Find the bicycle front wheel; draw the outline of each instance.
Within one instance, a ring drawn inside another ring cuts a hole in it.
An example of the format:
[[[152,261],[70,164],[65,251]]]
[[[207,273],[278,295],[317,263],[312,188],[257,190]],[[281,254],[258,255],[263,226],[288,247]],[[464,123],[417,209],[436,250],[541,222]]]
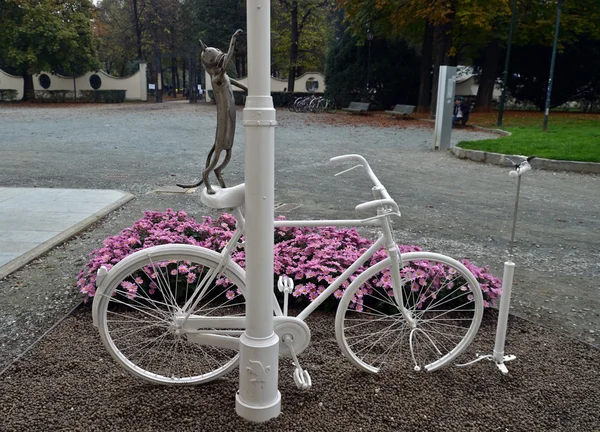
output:
[[[113,267],[102,282],[96,294],[94,305],[96,320],[102,341],[113,358],[133,375],[156,384],[197,384],[210,381],[225,374],[237,365],[238,357],[237,349],[196,344],[190,341],[182,323],[184,305],[196,303],[191,310],[194,315],[209,316],[243,316],[245,312],[245,272],[237,264],[230,262],[220,269],[221,254],[207,249],[190,245],[162,245],[141,250],[127,257]],[[220,330],[220,332],[235,337],[243,331]],[[210,332],[220,333],[213,329],[198,329]]]
[[[433,371],[450,363],[467,348],[472,341],[480,325],[483,313],[483,297],[478,282],[470,271],[460,262],[442,255],[424,252],[412,252],[401,255],[402,263],[400,274],[401,286],[399,290],[393,290],[389,258],[369,268],[354,280],[342,297],[336,315],[336,337],[343,352],[353,364],[368,372],[378,372],[381,367],[403,363],[411,365],[415,370]],[[394,295],[394,291],[401,295],[401,300]]]

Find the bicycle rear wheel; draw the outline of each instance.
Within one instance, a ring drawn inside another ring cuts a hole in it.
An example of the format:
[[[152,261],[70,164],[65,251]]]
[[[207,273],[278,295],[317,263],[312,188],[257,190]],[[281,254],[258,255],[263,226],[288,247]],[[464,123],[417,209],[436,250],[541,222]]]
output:
[[[378,372],[382,366],[403,362],[411,364],[415,370],[433,371],[450,363],[467,348],[472,341],[480,325],[483,312],[483,298],[478,282],[463,264],[451,258],[442,255],[424,252],[402,254],[403,266],[400,270],[402,302],[410,317],[412,324],[405,319],[401,311],[401,307],[392,287],[389,258],[369,268],[353,281],[342,298],[336,314],[336,337],[343,352],[352,363],[367,372]]]
[[[138,377],[157,384],[197,384],[210,381],[225,374],[235,367],[239,357],[238,350],[192,343],[181,327],[182,307],[194,292],[201,293],[198,303],[192,310],[194,315],[211,316],[243,316],[245,312],[245,272],[236,264],[229,262],[223,269],[219,268],[220,254],[204,248],[190,245],[162,245],[141,250],[127,257],[113,267],[101,283],[94,301],[94,313],[102,341],[113,358],[128,371]],[[243,330],[238,332],[229,330],[220,333],[238,337]],[[216,334],[218,330],[202,329]]]

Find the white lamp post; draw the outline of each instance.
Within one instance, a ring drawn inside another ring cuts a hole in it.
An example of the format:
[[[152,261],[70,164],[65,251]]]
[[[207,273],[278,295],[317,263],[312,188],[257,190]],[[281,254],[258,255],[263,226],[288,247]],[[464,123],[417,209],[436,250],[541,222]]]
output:
[[[248,60],[248,95],[243,113],[243,122],[245,133],[245,195],[246,217],[245,240],[247,285],[246,308],[246,329],[240,340],[240,385],[236,397],[236,412],[247,420],[261,422],[278,416],[280,412],[281,398],[278,388],[278,362],[279,340],[273,329],[272,297],[273,293],[274,194],[274,128],[276,124],[276,115],[270,92],[270,0],[247,0]]]

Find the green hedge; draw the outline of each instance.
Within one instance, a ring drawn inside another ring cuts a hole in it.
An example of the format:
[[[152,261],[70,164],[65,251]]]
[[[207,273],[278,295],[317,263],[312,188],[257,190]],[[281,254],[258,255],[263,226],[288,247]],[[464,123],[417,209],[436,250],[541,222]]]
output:
[[[12,102],[16,100],[18,95],[18,91],[13,89],[0,89],[0,101],[7,102]]]
[[[39,102],[48,102],[52,103],[63,102],[73,102],[74,98],[74,92],[70,90],[34,90],[34,99]]]
[[[314,95],[317,93],[307,92],[296,92],[292,93],[288,92],[270,92],[273,99],[274,107],[288,107],[296,98]],[[233,91],[234,96],[236,105],[245,105],[246,94],[245,92],[237,91]],[[208,94],[214,104],[213,90],[208,90]],[[319,93],[318,95],[323,95]]]
[[[120,103],[124,102],[125,98],[126,92],[125,90],[80,90],[80,96],[77,100],[84,102],[107,103]]]
[[[76,102],[112,103],[124,103],[126,91],[124,90],[80,90]],[[65,102],[74,102],[74,92],[70,90],[35,90],[34,95],[35,101],[44,102],[56,103]]]

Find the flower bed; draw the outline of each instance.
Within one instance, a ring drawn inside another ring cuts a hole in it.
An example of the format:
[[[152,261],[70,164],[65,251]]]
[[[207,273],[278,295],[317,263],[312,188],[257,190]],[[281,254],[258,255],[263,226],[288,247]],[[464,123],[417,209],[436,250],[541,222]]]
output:
[[[295,287],[292,296],[300,301],[312,301],[366,250],[372,245],[372,241],[360,236],[356,229],[328,227],[308,228],[285,227],[274,229],[274,285],[279,276],[286,275],[294,279]],[[144,217],[117,235],[105,239],[103,246],[90,254],[92,260],[79,272],[77,286],[89,299],[95,295],[96,272],[103,265],[109,269],[121,260],[135,251],[157,245],[178,243],[196,245],[220,252],[232,237],[235,230],[235,217],[225,214],[216,219],[204,216],[202,222],[198,222],[182,211],[177,212],[168,209],[164,212],[145,211]],[[425,262],[417,262],[402,269],[403,279],[411,281],[412,288],[429,284],[436,290],[453,270],[437,266],[432,266]],[[481,268],[463,259],[463,264],[474,274],[482,287],[485,307],[493,306],[501,294],[501,281],[489,273],[487,267]],[[331,296],[338,300],[353,279],[368,267],[386,257],[386,251],[380,250]],[[161,267],[168,267],[168,273],[183,276],[190,284],[202,276],[183,264],[170,269],[170,263],[161,263]],[[378,288],[391,292],[391,279],[388,271],[381,274],[366,283],[364,289],[368,290]],[[150,292],[154,282],[148,276],[150,271],[129,286],[124,286],[130,298],[134,297],[137,285],[149,284]],[[231,258],[242,267],[245,267],[245,251],[239,246]],[[416,246],[399,245],[401,253],[422,250]],[[228,280],[221,279],[216,282],[227,288]],[[224,290],[229,298],[240,294]],[[355,299],[357,306],[361,306],[361,299]]]

